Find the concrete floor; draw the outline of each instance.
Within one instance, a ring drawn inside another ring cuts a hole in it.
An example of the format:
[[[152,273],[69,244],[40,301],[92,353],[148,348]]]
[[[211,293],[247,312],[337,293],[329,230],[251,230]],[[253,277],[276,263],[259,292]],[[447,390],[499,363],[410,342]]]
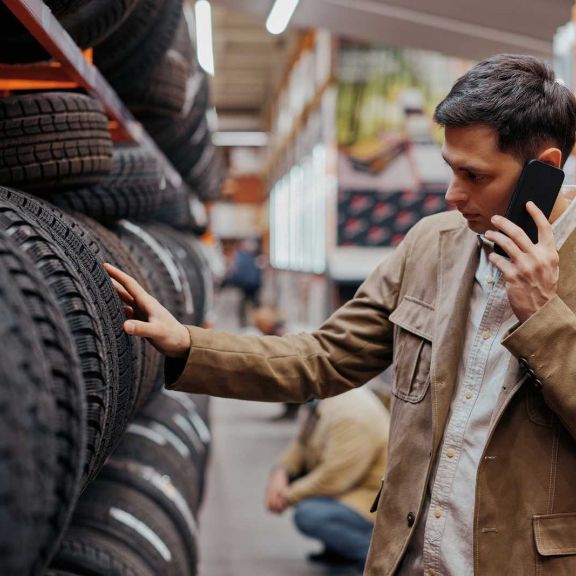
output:
[[[329,569],[311,564],[306,559],[306,553],[320,550],[320,544],[299,535],[294,528],[290,510],[281,516],[271,515],[264,508],[264,496],[269,470],[275,459],[295,434],[297,424],[293,422],[276,422],[269,420],[282,411],[281,405],[246,402],[214,398],[211,405],[212,431],[213,435],[212,454],[207,474],[207,492],[200,518],[200,565],[199,576],[311,576],[342,575],[350,573],[335,568]],[[232,291],[227,291],[217,300],[215,325],[221,329],[238,330],[234,323],[236,296]]]

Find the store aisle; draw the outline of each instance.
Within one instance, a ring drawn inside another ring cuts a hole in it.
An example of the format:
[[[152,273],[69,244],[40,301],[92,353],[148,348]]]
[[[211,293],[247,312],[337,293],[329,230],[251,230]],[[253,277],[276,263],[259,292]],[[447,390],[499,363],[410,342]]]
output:
[[[320,550],[320,544],[299,536],[292,524],[292,515],[290,511],[279,517],[268,513],[264,506],[264,494],[270,467],[278,455],[294,435],[297,425],[293,422],[277,422],[269,420],[281,411],[281,405],[239,401],[214,398],[211,407],[213,439],[211,461],[208,467],[206,499],[200,517],[200,576],[308,576],[343,575],[347,573],[335,569],[327,570],[306,561],[306,553]],[[234,310],[236,299],[233,291],[226,291],[217,303],[217,324],[219,328],[234,329]]]
[[[264,507],[264,492],[271,463],[290,439],[295,428],[294,423],[272,422],[268,419],[279,412],[279,406],[219,399],[215,399],[212,405],[213,439],[213,451],[207,479],[208,493],[200,519],[200,576],[301,576],[325,573],[309,566],[305,558],[307,552],[319,548],[314,542],[301,538],[293,528],[289,511],[280,517],[267,513]]]

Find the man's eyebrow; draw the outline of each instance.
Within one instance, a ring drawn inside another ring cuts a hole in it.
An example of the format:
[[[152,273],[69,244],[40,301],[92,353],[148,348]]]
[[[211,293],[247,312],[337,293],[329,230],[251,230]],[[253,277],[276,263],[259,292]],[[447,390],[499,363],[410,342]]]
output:
[[[450,161],[443,152],[441,155],[445,162],[453,169],[465,170],[472,172],[478,172],[482,173],[487,171],[487,168],[464,163],[462,164],[455,163]]]

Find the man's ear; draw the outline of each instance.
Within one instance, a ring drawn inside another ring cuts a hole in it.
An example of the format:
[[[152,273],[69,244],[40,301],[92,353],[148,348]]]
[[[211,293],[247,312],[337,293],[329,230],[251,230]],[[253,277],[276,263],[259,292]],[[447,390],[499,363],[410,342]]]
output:
[[[539,155],[537,159],[543,162],[553,166],[557,168],[560,168],[562,164],[562,154],[561,150],[557,148],[552,147],[545,150]]]

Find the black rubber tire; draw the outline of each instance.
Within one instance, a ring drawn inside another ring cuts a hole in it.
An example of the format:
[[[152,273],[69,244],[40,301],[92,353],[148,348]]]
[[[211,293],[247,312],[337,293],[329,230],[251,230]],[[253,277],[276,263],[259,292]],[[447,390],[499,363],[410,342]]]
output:
[[[90,485],[79,501],[72,522],[73,526],[97,530],[122,543],[143,559],[155,575],[170,576],[195,576],[195,568],[188,563],[184,547],[189,543],[184,543],[167,513],[151,499],[131,487],[102,478]],[[139,531],[133,528],[135,523],[143,527],[148,534],[154,534],[155,545]]]
[[[207,408],[209,404],[209,396],[195,395],[167,390],[165,389],[139,413],[139,418],[162,423],[169,427],[188,447],[194,459],[199,458],[204,464],[208,454],[212,439],[207,416]],[[175,418],[176,413],[179,417]]]
[[[218,200],[221,196],[225,177],[226,168],[222,156],[217,149],[215,155],[205,172],[197,176],[193,175],[188,178],[188,182],[192,185],[201,200],[206,201],[213,201]]]
[[[197,240],[192,235],[181,232],[162,224],[148,226],[148,230],[165,245],[179,262],[188,279],[188,284],[192,293],[194,314],[192,324],[202,326],[206,319],[208,312],[208,306],[212,299],[211,297],[212,283],[211,274],[196,245]]]
[[[13,284],[13,280],[5,270],[3,261],[0,270],[0,337],[3,344],[0,365],[0,468],[0,527],[0,573],[9,576],[31,573],[37,559],[51,539],[49,522],[56,484],[56,468],[55,464],[57,424],[55,398],[51,389],[49,365],[43,353],[40,338],[20,292]],[[0,240],[3,247],[7,245],[4,234]]]
[[[147,292],[151,291],[148,281],[132,257],[127,247],[109,230],[94,220],[82,214],[72,213],[73,218],[78,221],[101,247],[103,255],[107,261],[115,265],[137,280]],[[154,385],[161,371],[161,355],[146,339],[138,338],[132,338],[134,354],[134,364],[139,375],[138,393],[132,413],[136,413],[141,407],[145,405],[152,393]]]
[[[191,292],[186,275],[177,259],[162,243],[153,233],[146,224],[138,224],[122,220],[112,229],[128,247],[137,263],[141,266],[153,287],[157,299],[176,317],[183,323],[188,324],[192,323],[194,319],[194,305]]]
[[[79,47],[84,48],[93,47],[110,35],[130,14],[139,0],[78,0],[71,2],[45,1],[61,24]],[[11,63],[26,63],[49,60],[50,55],[34,38],[12,13],[8,8],[0,3],[0,36],[3,40],[0,44],[0,62]]]
[[[135,114],[152,114],[181,116],[185,113],[193,86],[189,81],[197,67],[194,51],[190,38],[189,31],[186,20],[182,14],[172,45],[157,64],[153,68],[149,76],[142,81],[135,77],[132,83],[124,85],[119,93],[126,104]]]
[[[159,209],[156,213],[155,218],[158,222],[164,223],[178,229],[187,230],[191,230],[194,225],[194,221],[190,207],[189,198],[191,192],[187,186],[183,183],[179,188],[168,185],[165,196],[165,200]]]
[[[68,531],[52,564],[52,569],[48,571],[47,576],[157,576],[139,555],[121,542],[100,531],[86,528],[75,528]]]
[[[175,50],[169,49],[163,57],[160,63],[156,65],[146,83],[135,85],[119,93],[131,111],[137,114],[149,113],[156,114],[179,115],[186,102],[186,89],[189,71],[189,66],[182,55]]]
[[[152,218],[163,202],[163,196],[166,185],[157,157],[142,147],[121,145],[115,147],[111,172],[96,185],[84,188],[75,188],[49,195],[49,200],[57,206],[86,214],[103,223],[111,223],[124,218],[136,220]]]
[[[89,478],[94,476],[119,439],[128,422],[134,395],[131,342],[123,328],[124,317],[123,306],[107,274],[94,254],[99,248],[85,238],[85,232],[55,207],[23,193],[0,187],[0,207],[17,213],[21,220],[13,225],[22,228],[28,223],[32,225],[36,233],[44,238],[44,250],[54,251],[51,245],[57,246],[60,252],[59,259],[66,271],[65,282],[69,276],[80,279],[76,294],[86,294],[87,298],[74,301],[73,307],[88,308],[90,331],[98,335],[97,342],[91,340],[87,342],[90,352],[79,348],[80,356],[87,353],[87,399],[89,411],[89,446],[87,451]],[[100,349],[94,349],[93,344],[100,344]]]
[[[102,305],[107,315],[103,320],[114,337],[112,341],[115,346],[118,360],[119,388],[116,401],[117,407],[113,446],[118,442],[134,412],[139,392],[139,374],[134,365],[133,338],[127,335],[124,329],[125,313],[123,304],[102,264],[106,261],[106,253],[101,242],[88,232],[86,228],[71,215],[48,203],[28,196],[25,201],[28,210],[43,210],[43,220],[49,222],[56,220],[68,228],[62,232],[62,241],[72,248],[76,247],[76,253],[81,255],[87,276],[87,281],[98,287],[97,297],[101,299]]]
[[[54,92],[19,95],[0,99],[0,184],[17,186],[24,189],[55,188],[96,182],[110,171],[112,160],[112,143],[108,128],[108,120],[99,102],[82,94]]]
[[[208,429],[210,429],[210,396],[206,395],[194,394],[186,394],[186,397],[194,403],[197,411],[199,415],[202,419]],[[178,395],[175,391],[173,395]]]
[[[178,188],[168,185],[165,194],[164,201],[155,215],[154,220],[184,232],[192,233],[196,236],[202,236],[208,229],[208,217],[205,209],[195,193],[183,182]],[[197,213],[200,208],[202,213]]]
[[[207,75],[199,68],[188,79],[186,90],[186,100],[184,108],[178,117],[173,116],[145,113],[135,110],[135,114],[147,130],[167,156],[175,153],[191,138],[204,118],[209,105],[209,84]]]
[[[167,470],[163,467],[146,465],[133,459],[111,458],[103,470],[103,478],[131,487],[144,494],[166,512],[182,539],[189,566],[193,568],[193,572],[196,573],[198,562],[198,551],[197,547],[198,529],[193,504],[188,501],[186,495],[174,481],[174,470]],[[189,463],[184,463],[181,458],[176,458],[177,469],[181,468],[180,477],[186,471],[193,474],[184,486],[191,492],[196,472]]]
[[[216,161],[217,150],[210,140],[203,140],[199,146],[190,149],[189,162],[181,161],[178,165],[182,167],[185,166],[189,167],[187,171],[184,170],[181,172],[184,180],[194,189],[198,190],[198,184],[210,173],[211,167]],[[200,154],[198,155],[199,150]]]
[[[73,12],[81,8],[92,0],[45,0],[45,3],[56,17],[59,18],[66,14]]]
[[[136,8],[141,0],[89,0],[76,10],[69,11],[66,15],[60,18],[60,22],[78,45],[83,49],[97,46],[114,32],[131,14]]]
[[[160,302],[176,317],[183,323],[188,324],[192,323],[194,319],[194,303],[192,294],[185,271],[172,253],[148,229],[148,225],[122,220],[111,229],[128,249],[131,255],[151,287],[151,293]],[[164,362],[162,361],[157,377],[150,392],[149,397],[154,398],[164,385]]]
[[[98,312],[74,264],[47,234],[30,224],[27,215],[11,205],[0,202],[0,229],[4,230],[32,260],[54,295],[69,327],[78,354],[85,387],[87,409],[86,436],[86,462],[84,474],[84,484],[94,472],[96,454],[103,445],[110,413],[110,390],[105,383],[112,370],[109,365],[105,351],[103,327],[98,320]]]
[[[95,64],[119,93],[125,92],[127,87],[137,78],[141,79],[148,78],[155,65],[159,63],[173,41],[182,14],[182,0],[140,0],[136,8],[118,29],[96,48],[94,54],[94,60]]]
[[[112,472],[117,475],[119,469],[124,469],[124,475],[136,477],[141,476],[140,472],[135,469],[131,475],[119,464],[126,461],[132,461],[155,470],[161,474],[167,476],[186,502],[192,514],[193,533],[196,529],[194,517],[198,509],[199,502],[198,493],[199,477],[203,472],[196,452],[189,449],[187,445],[164,423],[140,417],[130,424],[122,441],[109,461],[117,464],[115,472],[110,470],[107,463],[102,472],[103,477],[111,477]],[[164,501],[168,496],[165,492],[152,495],[167,512],[172,504]],[[190,537],[187,529],[183,533],[184,540]],[[184,519],[187,515],[178,513]],[[185,521],[183,526],[188,525]]]
[[[55,451],[50,455],[53,461],[40,471],[40,475],[51,475],[55,483],[53,491],[45,500],[45,505],[52,508],[46,520],[50,538],[36,556],[35,564],[36,570],[44,568],[54,551],[60,535],[66,526],[80,490],[85,456],[85,439],[86,413],[83,382],[78,358],[64,318],[46,283],[28,257],[18,249],[17,244],[3,231],[0,235],[0,267],[18,290],[33,322],[31,329],[38,334],[48,369],[48,376],[45,385],[50,387],[49,391],[55,404],[54,425]],[[39,404],[40,409],[50,411],[50,403],[46,400],[46,406]]]
[[[207,148],[212,148],[212,135],[209,129],[205,113],[196,127],[175,145],[167,149],[168,154],[173,164],[183,176],[187,181],[187,174],[199,163]]]
[[[157,422],[167,427],[185,443],[189,450],[197,472],[197,508],[199,508],[204,497],[205,485],[205,473],[209,460],[211,440],[211,434],[207,422],[198,410],[197,404],[186,394],[164,390],[140,412],[140,418],[144,421]]]

